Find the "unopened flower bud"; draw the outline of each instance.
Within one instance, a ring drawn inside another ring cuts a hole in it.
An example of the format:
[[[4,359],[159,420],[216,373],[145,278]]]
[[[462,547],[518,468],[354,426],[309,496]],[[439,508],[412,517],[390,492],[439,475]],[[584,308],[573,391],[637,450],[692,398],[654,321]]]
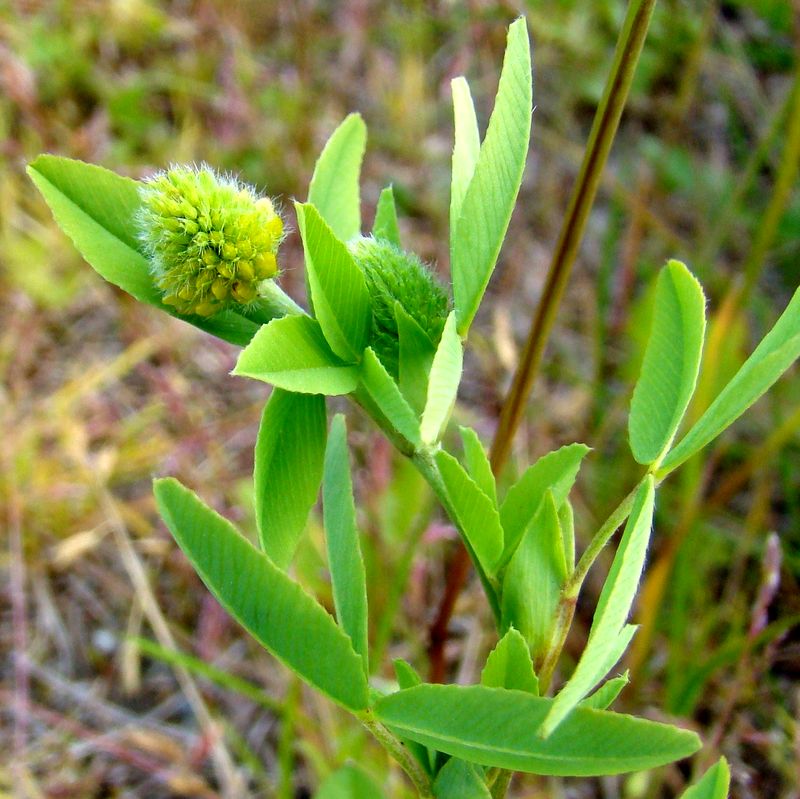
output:
[[[232,306],[246,306],[258,299],[260,283],[276,276],[278,272],[276,254],[283,235],[283,224],[270,199],[258,196],[254,189],[231,178],[220,176],[208,167],[174,166],[145,181],[141,187],[142,207],[138,218],[140,238],[150,259],[155,281],[164,294],[163,301],[181,313],[210,316]]]
[[[394,303],[399,302],[405,310],[429,336],[435,345],[439,341],[449,309],[449,299],[445,288],[424,263],[414,254],[405,252],[387,241],[370,237],[361,237],[348,245],[355,262],[363,273],[372,302],[373,320],[369,343],[380,358],[387,370],[396,376],[398,372],[399,356],[399,339]]]

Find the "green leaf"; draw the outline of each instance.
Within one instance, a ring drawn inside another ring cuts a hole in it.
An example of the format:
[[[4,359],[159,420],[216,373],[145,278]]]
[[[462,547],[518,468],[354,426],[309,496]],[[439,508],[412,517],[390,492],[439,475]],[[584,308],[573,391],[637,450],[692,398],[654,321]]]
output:
[[[681,262],[672,259],[660,272],[656,287],[653,322],[642,365],[641,372],[633,394],[629,419],[629,434],[631,450],[635,459],[641,464],[650,464],[659,461],[671,444],[696,386],[703,346],[705,327],[705,297],[698,281]]]
[[[567,576],[567,570],[558,513],[552,492],[548,491],[539,506],[539,510],[527,528],[503,575],[501,604],[503,627],[513,625],[525,638],[536,663],[543,655],[550,645],[552,624],[562,588]]]
[[[428,335],[414,318],[410,316],[398,300],[395,304],[395,316],[398,328],[399,346],[399,385],[401,391],[412,407],[419,414],[423,413],[427,399],[428,383],[436,348]]]
[[[534,671],[528,646],[523,636],[512,626],[500,640],[488,657],[481,674],[481,684],[488,687],[515,689],[537,695],[539,694],[539,683]]]
[[[378,357],[371,348],[367,348],[364,353],[361,369],[361,376],[362,384],[377,407],[394,428],[408,441],[416,447],[420,444],[419,421],[416,415],[406,400],[392,377],[387,371]]]
[[[629,682],[629,672],[625,671],[623,675],[610,679],[605,683],[595,692],[584,699],[579,703],[581,707],[603,710],[607,709],[616,699],[624,688]]]
[[[399,734],[453,756],[484,765],[544,775],[569,776],[596,776],[616,774],[656,767],[693,754],[700,748],[700,740],[695,733],[666,725],[611,712],[577,708],[557,731],[547,739],[538,738],[536,731],[552,706],[554,700],[518,691],[480,686],[422,685],[381,698],[375,705],[375,713],[379,720]]]
[[[421,677],[411,665],[400,658],[393,660],[393,665],[398,684],[401,689],[413,687],[422,683]]]
[[[730,780],[730,771],[727,761],[724,757],[719,759],[715,765],[708,769],[701,779],[682,794],[681,799],[727,799]]]
[[[330,137],[317,161],[309,187],[308,202],[315,206],[336,237],[345,242],[358,235],[361,229],[359,176],[366,143],[366,127],[360,115],[355,113],[347,116]]]
[[[433,794],[436,799],[491,799],[491,795],[484,779],[475,765],[456,758],[451,758],[441,769],[433,785]]]
[[[728,384],[675,448],[668,453],[661,465],[660,473],[671,471],[691,457],[729,426],[772,386],[800,355],[800,288],[793,296],[789,304],[774,326]]]
[[[297,544],[306,524],[310,509],[316,502],[322,476],[327,431],[326,424],[325,399],[319,395],[293,393],[275,388],[264,408],[255,449],[254,468],[254,491],[256,518],[261,546],[276,565],[285,570],[291,561]]]
[[[337,414],[332,423],[326,452],[323,485],[323,515],[326,537],[328,560],[337,619],[341,627],[350,638],[354,649],[363,658],[365,675],[369,675],[368,660],[368,615],[365,570],[357,530],[344,415]]]
[[[358,385],[359,373],[358,367],[344,363],[330,350],[318,322],[306,316],[289,316],[274,320],[261,328],[250,343],[240,354],[233,374],[260,380],[290,391],[315,394],[339,395],[351,393]]]
[[[355,765],[347,764],[330,774],[323,782],[314,795],[314,799],[384,799],[384,794],[371,778]]]
[[[459,334],[465,336],[474,317],[497,260],[521,183],[529,144],[532,108],[530,48],[525,18],[521,18],[510,26],[506,51],[494,108],[471,180],[464,196],[457,222],[451,226],[450,248],[454,298]],[[459,174],[456,184],[463,182],[463,174]],[[466,156],[459,163],[469,164]],[[466,134],[464,138],[469,142],[471,134]],[[474,145],[464,145],[469,151]]]
[[[496,508],[497,505],[496,481],[486,452],[477,433],[471,428],[462,425],[459,429],[463,443],[467,470],[472,478],[483,492],[492,500]]]
[[[496,567],[503,550],[503,533],[498,512],[491,500],[478,486],[455,458],[444,450],[439,450],[436,454],[435,458],[458,524],[484,572],[489,575],[494,575]]]
[[[624,533],[599,599],[586,647],[573,674],[556,698],[541,731],[542,736],[549,736],[576,706],[608,672],[620,658],[628,644],[635,628],[625,624],[634,599],[643,568],[652,525],[655,489],[653,477],[648,475],[637,492]]]
[[[552,491],[557,509],[561,507],[574,484],[581,462],[590,449],[582,444],[575,443],[561,448],[544,456],[526,470],[516,483],[509,489],[500,508],[500,516],[505,536],[504,562],[509,559],[518,545],[524,532],[535,515],[548,490]]]
[[[313,205],[296,203],[295,208],[305,251],[307,272],[315,315],[333,352],[347,362],[358,362],[366,345],[372,316],[370,300],[363,274],[356,264],[346,246],[337,238]]]
[[[154,480],[154,491],[159,511],[171,533],[206,585],[225,609],[263,646],[306,681],[346,708],[355,711],[363,710],[368,704],[367,683],[361,659],[355,652],[348,637],[340,630],[330,615],[296,583],[251,544],[226,520],[205,505],[189,490],[172,478]]]
[[[430,372],[426,402],[421,421],[421,436],[423,443],[433,445],[439,440],[450,417],[455,401],[462,373],[463,359],[462,343],[456,330],[455,313],[451,312],[446,321],[438,347],[434,356]]]
[[[562,533],[564,551],[568,574],[572,572],[575,566],[575,540],[574,513],[572,505],[569,499],[565,499],[558,512],[560,525]]]
[[[381,191],[378,202],[372,232],[373,238],[382,239],[391,243],[401,249],[401,244],[399,227],[392,185],[386,187]]]
[[[480,138],[474,105],[468,84],[465,77],[461,76],[451,80],[454,116],[454,146],[452,160],[451,196],[450,207],[450,230],[455,231],[465,195],[474,174],[480,151]]]
[[[260,326],[254,321],[232,311],[227,311],[208,318],[178,315],[172,307],[161,302],[161,294],[153,280],[147,258],[140,250],[136,234],[136,215],[140,207],[139,183],[100,167],[75,160],[48,155],[40,155],[28,167],[26,171],[43,196],[60,228],[64,231],[87,262],[106,280],[122,289],[139,301],[149,304],[181,320],[238,346],[246,346]]]

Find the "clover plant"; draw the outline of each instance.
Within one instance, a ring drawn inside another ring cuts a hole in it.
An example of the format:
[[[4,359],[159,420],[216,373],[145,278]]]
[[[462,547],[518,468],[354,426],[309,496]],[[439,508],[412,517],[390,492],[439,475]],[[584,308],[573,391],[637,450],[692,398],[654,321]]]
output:
[[[501,248],[525,167],[532,116],[531,62],[526,22],[512,23],[493,113],[482,142],[468,85],[462,77],[452,81],[455,121],[450,208],[451,294],[416,255],[403,249],[391,187],[382,192],[371,232],[362,227],[358,179],[367,133],[360,115],[349,115],[334,132],[317,161],[306,200],[279,215],[276,202],[208,167],[173,166],[141,183],[77,161],[42,154],[28,170],[60,226],[101,276],[141,300],[242,348],[233,374],[273,385],[255,445],[254,491],[257,546],[173,477],[153,483],[158,510],[173,536],[210,591],[236,620],[284,665],[363,724],[402,766],[420,796],[464,799],[504,796],[513,771],[577,777],[618,774],[660,766],[694,754],[702,744],[694,731],[609,710],[627,680],[613,673],[637,629],[627,622],[646,558],[659,484],[733,422],[772,385],[800,354],[800,293],[706,412],[674,443],[698,377],[704,340],[706,301],[701,286],[684,264],[672,259],[658,276],[652,328],[628,415],[631,456],[642,466],[640,479],[577,557],[570,492],[589,447],[574,443],[538,459],[502,492],[476,431],[463,426],[454,451],[449,426],[461,379],[464,346]],[[326,396],[346,395],[366,412],[390,441],[421,472],[464,541],[494,617],[498,638],[476,685],[425,684],[410,663],[395,661],[396,685],[372,684],[365,573],[354,506],[345,416],[327,417]],[[551,681],[584,579],[602,548],[623,524],[624,530],[603,586],[585,649],[571,674],[553,695]],[[292,558],[320,492],[335,616],[292,577]],[[309,308],[301,308],[280,289],[278,246],[289,227],[303,239]],[[718,799],[727,795],[728,766],[721,760],[685,797]]]

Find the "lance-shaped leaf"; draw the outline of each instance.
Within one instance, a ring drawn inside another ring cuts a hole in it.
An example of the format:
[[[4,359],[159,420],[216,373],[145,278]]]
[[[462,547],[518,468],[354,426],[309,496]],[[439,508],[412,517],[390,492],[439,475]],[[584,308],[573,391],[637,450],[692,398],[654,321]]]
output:
[[[320,605],[261,552],[254,548],[231,524],[200,501],[195,494],[172,478],[155,480],[154,491],[159,511],[171,533],[206,585],[225,609],[263,646],[306,681],[346,708],[355,711],[363,710],[368,705],[368,691],[362,660],[354,650],[349,639]]]
[[[336,237],[345,242],[358,235],[361,228],[359,175],[366,144],[366,127],[360,114],[354,113],[347,116],[330,137],[317,161],[309,187],[308,202],[315,206]]]
[[[305,252],[307,273],[315,315],[333,352],[345,361],[351,363],[359,361],[366,344],[372,316],[370,300],[363,274],[356,264],[346,246],[338,239],[313,205],[296,203],[295,207]]]
[[[474,105],[468,83],[464,77],[460,76],[451,81],[454,117],[454,146],[452,160],[451,195],[450,204],[450,231],[456,230],[464,198],[474,174],[480,151],[480,138]]]
[[[500,508],[500,515],[505,537],[504,562],[509,559],[518,545],[524,532],[537,512],[548,490],[552,492],[556,506],[560,510],[574,483],[583,458],[591,450],[583,444],[576,443],[561,448],[542,457],[527,469],[519,479],[508,491]]]
[[[339,414],[334,417],[326,450],[323,486],[323,512],[329,567],[337,619],[340,625],[350,638],[356,652],[360,654],[364,662],[364,673],[368,676],[368,618],[365,570],[357,530],[344,416]]]
[[[730,781],[730,772],[728,764],[725,758],[720,758],[715,765],[708,769],[701,779],[682,794],[681,799],[727,799]]]
[[[662,462],[660,473],[665,473],[674,469],[701,449],[729,426],[772,386],[800,355],[800,288],[793,296],[788,306],[773,327],[732,379],[679,443],[666,456]]]
[[[384,188],[380,193],[372,230],[373,238],[382,239],[391,243],[401,249],[401,242],[396,208],[393,190],[391,185]]]
[[[624,533],[599,599],[586,647],[572,676],[557,696],[540,731],[543,737],[549,736],[577,705],[611,669],[623,654],[635,629],[626,623],[636,592],[643,568],[652,525],[655,489],[653,477],[648,475],[637,492]]]
[[[477,433],[471,428],[463,426],[459,428],[464,448],[465,461],[469,474],[482,490],[493,502],[497,507],[496,483],[489,459]]]
[[[528,646],[522,635],[514,627],[510,627],[489,655],[482,671],[480,681],[483,686],[522,690],[536,696],[539,692],[539,683],[534,671]]]
[[[398,300],[395,304],[395,318],[397,322],[399,345],[399,386],[403,395],[418,414],[422,414],[427,400],[428,382],[436,350],[435,346],[428,335],[414,318],[410,316]]]
[[[702,352],[705,329],[705,297],[698,281],[681,262],[672,260],[662,269],[657,281],[653,322],[639,378],[633,394],[629,419],[629,434],[631,450],[636,460],[644,465],[657,462],[670,446],[696,386]]]
[[[333,395],[349,394],[357,387],[359,376],[358,366],[345,364],[332,352],[317,321],[306,316],[291,316],[274,320],[261,328],[250,343],[240,354],[233,374],[260,380],[290,391],[305,393]]]
[[[530,648],[534,661],[538,662],[549,646],[551,638],[551,628],[562,588],[567,576],[567,570],[558,513],[552,492],[548,491],[539,506],[539,510],[530,523],[503,574],[501,610],[504,627],[512,625],[523,635]]]
[[[419,421],[416,415],[400,391],[392,376],[388,373],[378,357],[371,348],[366,348],[360,370],[362,383],[372,400],[379,409],[383,415],[404,438],[416,447],[420,444]]]
[[[325,400],[321,395],[294,393],[275,388],[264,408],[255,449],[254,466],[254,490],[256,518],[262,548],[280,568],[286,569],[290,563],[312,507],[316,501],[322,477],[327,430],[326,425]]]
[[[503,550],[503,534],[497,509],[489,498],[481,490],[456,459],[444,450],[440,450],[435,454],[436,461],[458,524],[484,572],[493,576]]]
[[[433,794],[436,799],[492,799],[481,769],[474,764],[455,758],[450,758],[440,771],[437,776],[433,786]]]
[[[596,691],[581,701],[579,706],[583,707],[604,710],[608,708],[616,699],[624,688],[629,682],[629,673],[627,670],[623,675],[610,679],[606,682]]]
[[[450,229],[451,268],[458,332],[465,336],[474,317],[497,260],[521,183],[529,144],[532,108],[531,63],[526,20],[521,18],[510,26],[505,56],[494,108],[472,177],[463,199],[457,221]],[[474,138],[465,133],[465,151],[474,152]],[[469,155],[460,159],[464,172],[468,171]],[[462,128],[467,129],[472,123],[466,121],[469,109],[460,113],[465,120]],[[456,180],[457,185],[464,181],[461,173]]]
[[[544,775],[571,776],[595,776],[616,774],[656,767],[691,755],[701,747],[697,734],[670,726],[611,712],[577,708],[552,736],[544,740],[535,734],[552,705],[554,700],[517,691],[479,686],[423,685],[382,697],[375,705],[375,713],[379,720],[399,734],[456,757],[483,765]]]
[[[450,417],[456,398],[463,368],[463,350],[460,338],[456,330],[456,320],[455,313],[451,312],[446,321],[431,367],[428,383],[427,398],[421,421],[421,436],[423,443],[432,445],[438,442]]]
[[[232,311],[227,311],[208,318],[197,316],[183,316],[161,301],[162,296],[153,280],[148,260],[140,249],[136,234],[136,215],[140,208],[139,184],[135,181],[118,175],[106,169],[79,161],[50,155],[41,155],[28,166],[28,174],[43,196],[60,228],[64,231],[87,262],[106,280],[122,289],[137,299],[233,344],[244,347],[260,328],[257,322]]]

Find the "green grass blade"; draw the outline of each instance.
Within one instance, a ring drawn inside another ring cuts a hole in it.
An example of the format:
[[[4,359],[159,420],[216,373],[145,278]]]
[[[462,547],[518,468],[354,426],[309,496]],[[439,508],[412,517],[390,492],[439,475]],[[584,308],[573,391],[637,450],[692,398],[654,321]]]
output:
[[[330,574],[337,619],[340,626],[350,638],[354,649],[363,659],[365,676],[369,674],[368,659],[368,614],[365,569],[357,530],[344,415],[337,414],[332,423],[325,458],[323,485],[323,513]]]
[[[681,262],[672,260],[662,269],[657,281],[653,322],[643,361],[640,375],[633,394],[629,418],[629,434],[631,450],[638,463],[645,464],[658,462],[671,444],[696,386],[702,352],[705,329],[705,297],[698,281]]]
[[[643,568],[652,525],[655,490],[653,476],[648,476],[637,493],[624,533],[599,599],[586,647],[572,676],[557,696],[542,726],[541,736],[550,736],[578,704],[610,670],[622,655],[636,629],[626,623],[636,592]]]
[[[122,289],[139,301],[155,307],[202,330],[239,346],[245,346],[259,329],[258,323],[232,311],[227,311],[208,318],[178,315],[173,308],[161,302],[161,294],[153,280],[147,258],[140,250],[136,235],[135,218],[140,206],[137,182],[100,167],[75,160],[49,155],[40,155],[27,167],[28,174],[43,196],[60,228],[64,231],[87,262],[106,280]]]
[[[455,458],[444,450],[439,450],[436,454],[435,458],[458,524],[486,574],[493,576],[503,551],[503,533],[498,512],[491,500],[478,486]]]
[[[383,697],[375,704],[375,713],[381,722],[401,735],[456,757],[486,766],[557,776],[596,776],[616,774],[656,767],[691,755],[700,748],[700,741],[695,733],[670,726],[611,712],[577,708],[552,736],[544,740],[535,734],[552,705],[554,700],[517,691],[479,686],[423,685]]]
[[[232,374],[268,382],[285,390],[303,393],[334,395],[348,394],[357,387],[359,376],[358,367],[342,363],[331,350],[317,321],[305,316],[291,316],[274,320],[261,328],[250,343],[240,354]]]
[[[395,201],[392,185],[384,188],[380,193],[372,230],[373,238],[382,239],[393,244],[398,248],[402,248]]]
[[[496,482],[486,451],[483,446],[478,435],[472,428],[461,426],[459,429],[464,447],[465,461],[469,474],[479,487],[493,502],[497,506]]]
[[[363,710],[368,705],[368,689],[361,659],[354,650],[348,637],[340,630],[331,616],[310,596],[262,553],[253,547],[229,522],[202,503],[193,493],[171,477],[154,481],[154,491],[159,511],[171,533],[206,585],[225,609],[261,644],[302,678],[345,708],[355,711]]]
[[[264,408],[255,449],[254,466],[254,493],[256,518],[261,546],[275,564],[285,570],[289,565],[306,524],[311,507],[315,504],[321,483],[327,434],[325,400],[321,395],[294,393],[275,388]]]
[[[364,277],[347,248],[336,236],[313,205],[296,203],[295,207],[305,252],[307,273],[315,315],[333,352],[345,361],[352,363],[359,361],[366,345],[372,314],[370,300]]]
[[[497,260],[521,183],[529,144],[532,108],[531,63],[527,24],[523,18],[510,25],[506,51],[494,108],[472,177],[463,199],[457,221],[451,228],[451,269],[459,335],[465,336],[475,315]]]
[[[725,387],[702,416],[682,439],[666,456],[662,462],[659,475],[665,474],[676,468],[701,449],[729,426],[772,386],[800,355],[800,290],[798,288],[782,315],[733,378]]]
[[[385,799],[383,792],[367,774],[355,765],[348,764],[336,770],[325,779],[314,795],[314,799]]]
[[[354,113],[347,116],[330,137],[317,161],[309,187],[308,202],[315,206],[336,237],[345,242],[358,235],[361,229],[359,177],[366,144],[366,127],[360,114]]]
[[[451,81],[454,117],[454,146],[452,160],[452,167],[450,213],[450,230],[455,231],[465,195],[475,172],[480,150],[480,135],[473,101],[467,80],[461,75]]]
[[[463,351],[462,344],[456,329],[455,313],[451,312],[445,324],[440,341],[431,365],[426,402],[421,421],[421,437],[424,444],[432,445],[438,442],[447,424],[454,406],[463,368]]]
[[[511,626],[489,655],[482,671],[480,681],[483,686],[521,690],[535,695],[539,695],[539,683],[535,673],[528,645],[520,632]]]
[[[551,628],[567,573],[562,534],[553,492],[548,491],[536,515],[528,526],[503,575],[501,604],[503,627],[513,625],[525,638],[535,661],[540,662],[551,643]]]
[[[724,757],[719,759],[715,765],[708,769],[702,778],[681,795],[681,799],[727,799],[730,781],[730,771],[727,761]]]
[[[361,380],[364,387],[377,407],[394,428],[398,432],[416,448],[420,443],[420,427],[419,420],[392,377],[387,371],[378,357],[371,348],[366,348],[361,366]]]

